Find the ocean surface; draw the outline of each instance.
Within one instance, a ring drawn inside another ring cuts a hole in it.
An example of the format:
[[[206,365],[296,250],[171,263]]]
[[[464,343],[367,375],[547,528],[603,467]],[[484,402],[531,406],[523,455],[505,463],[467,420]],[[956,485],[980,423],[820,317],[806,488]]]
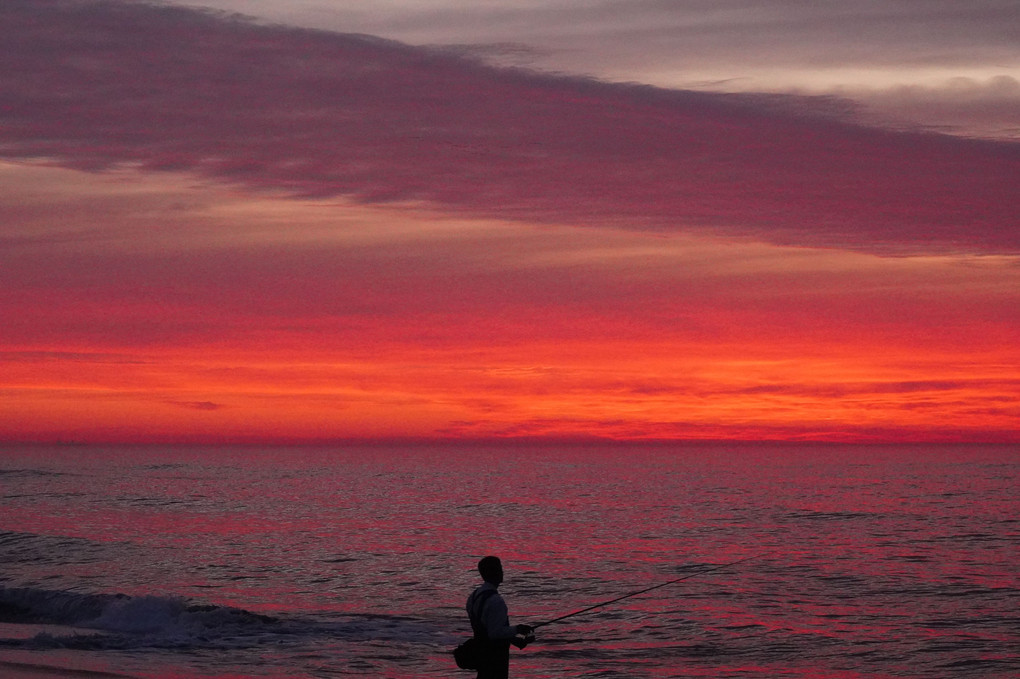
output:
[[[540,629],[536,643],[512,656],[511,676],[519,678],[763,677],[818,678],[909,677],[1020,677],[1020,448],[1013,446],[710,445],[668,446],[448,446],[277,448],[31,446],[0,448],[0,676],[265,677],[474,677],[454,666],[449,650],[470,633],[462,605],[478,580],[474,564],[487,553],[502,557],[508,578],[502,588],[514,622],[540,622],[646,587],[693,574],[693,578]],[[748,557],[753,559],[700,576],[697,572]]]

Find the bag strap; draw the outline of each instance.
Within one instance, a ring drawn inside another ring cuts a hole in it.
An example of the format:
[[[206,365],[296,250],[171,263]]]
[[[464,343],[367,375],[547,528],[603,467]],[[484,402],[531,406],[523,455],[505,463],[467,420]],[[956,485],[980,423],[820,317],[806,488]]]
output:
[[[475,638],[485,639],[487,636],[486,631],[480,621],[480,617],[486,603],[493,595],[497,594],[497,590],[492,589],[481,592],[472,603],[471,609],[469,612],[469,618]]]

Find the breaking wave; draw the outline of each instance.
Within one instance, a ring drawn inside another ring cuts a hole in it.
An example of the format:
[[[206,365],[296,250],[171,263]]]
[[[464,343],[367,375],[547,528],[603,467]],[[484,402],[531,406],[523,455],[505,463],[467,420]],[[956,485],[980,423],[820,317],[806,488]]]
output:
[[[0,647],[98,649],[169,648],[242,648],[271,642],[275,644],[303,643],[317,636],[356,641],[442,641],[424,620],[394,616],[352,615],[326,621],[289,617],[273,617],[233,607],[192,602],[182,597],[146,595],[134,597],[122,594],[91,594],[33,588],[0,588],[0,623],[47,626],[30,638],[0,638]]]
[[[215,646],[227,641],[238,642],[242,637],[263,634],[278,622],[275,618],[231,607],[195,604],[179,597],[151,596],[133,597],[121,594],[86,594],[66,591],[31,588],[0,588],[0,622],[54,626],[69,628],[67,635],[45,631],[29,639],[2,639],[0,644],[7,646],[109,647],[173,646],[203,644]]]

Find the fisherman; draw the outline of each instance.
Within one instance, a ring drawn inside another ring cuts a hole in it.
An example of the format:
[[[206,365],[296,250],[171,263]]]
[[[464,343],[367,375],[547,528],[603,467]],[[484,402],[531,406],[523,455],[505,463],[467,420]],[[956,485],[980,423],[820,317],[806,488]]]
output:
[[[497,589],[505,577],[500,559],[494,556],[486,556],[479,561],[478,570],[484,582],[472,592],[467,601],[466,608],[476,640],[480,647],[477,679],[509,679],[509,650],[511,644],[522,650],[531,640],[532,628],[527,625],[510,626],[507,605]]]

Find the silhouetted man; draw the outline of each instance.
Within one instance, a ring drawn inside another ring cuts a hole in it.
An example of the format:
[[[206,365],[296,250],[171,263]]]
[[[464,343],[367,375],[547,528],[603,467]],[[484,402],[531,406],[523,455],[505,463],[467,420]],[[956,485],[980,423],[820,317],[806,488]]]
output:
[[[511,644],[521,649],[527,645],[532,628],[526,625],[510,626],[506,603],[497,591],[504,577],[501,561],[496,556],[486,556],[478,562],[478,570],[484,581],[468,598],[466,607],[475,637],[481,649],[477,679],[508,679],[509,665],[509,649]]]

